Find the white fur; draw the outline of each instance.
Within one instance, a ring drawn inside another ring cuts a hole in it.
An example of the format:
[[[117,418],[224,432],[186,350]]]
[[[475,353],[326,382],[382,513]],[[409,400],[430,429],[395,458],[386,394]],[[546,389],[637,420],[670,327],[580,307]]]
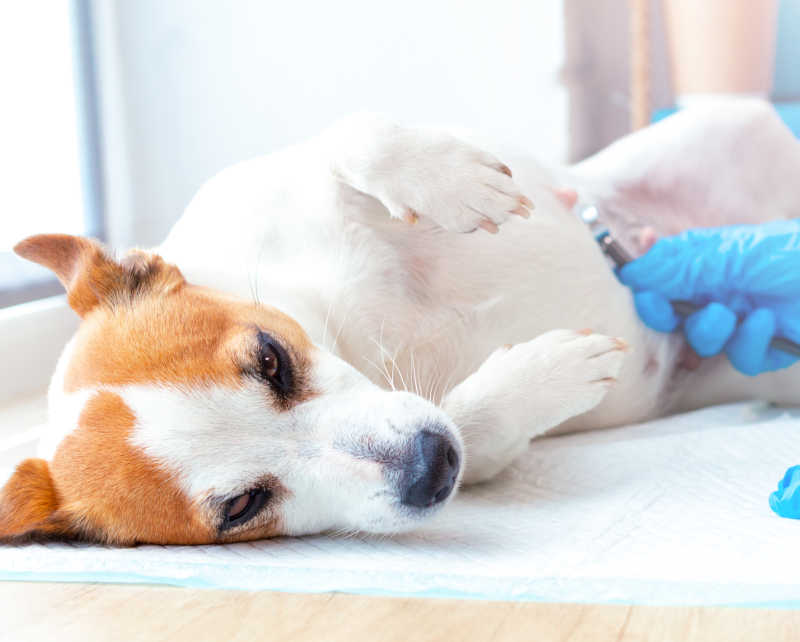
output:
[[[87,401],[94,391],[90,389],[83,389],[69,393],[64,392],[64,380],[66,371],[73,355],[75,339],[73,338],[67,344],[58,361],[48,392],[48,422],[37,445],[37,452],[40,458],[51,459],[62,440],[70,433],[77,428],[80,415]]]

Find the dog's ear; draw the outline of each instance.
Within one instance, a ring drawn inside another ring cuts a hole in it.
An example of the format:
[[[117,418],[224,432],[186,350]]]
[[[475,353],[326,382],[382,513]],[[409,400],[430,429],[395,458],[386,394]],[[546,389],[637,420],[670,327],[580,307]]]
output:
[[[118,262],[96,241],[80,237],[60,234],[44,234],[27,238],[17,244],[13,249],[19,256],[42,265],[52,270],[67,290],[69,305],[82,317],[101,303],[112,304],[122,298],[127,298],[148,288],[165,292],[173,290],[184,284],[184,280],[178,268],[168,264],[156,255],[135,250]]]
[[[59,501],[57,492],[54,486],[48,463],[42,459],[26,459],[18,465],[12,476],[0,490],[0,541],[11,541],[29,538],[70,535],[72,530],[64,514],[58,510]]]

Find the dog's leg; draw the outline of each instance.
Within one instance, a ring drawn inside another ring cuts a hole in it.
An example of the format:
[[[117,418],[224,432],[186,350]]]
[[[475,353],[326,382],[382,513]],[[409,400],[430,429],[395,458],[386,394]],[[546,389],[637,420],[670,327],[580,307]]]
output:
[[[492,353],[478,370],[453,389],[442,402],[442,406],[460,428],[466,445],[467,460],[464,482],[473,483],[490,479],[526,450],[531,439],[575,416],[591,410],[601,402],[620,371],[626,346],[621,340],[587,331],[553,330],[525,343],[501,348]]]
[[[327,147],[331,170],[340,182],[376,200],[391,217],[413,223],[421,215],[448,231],[466,233],[482,228],[492,233],[513,214],[526,217],[532,204],[521,192],[512,179],[510,169],[489,153],[441,131],[402,127],[375,116],[360,114],[344,119],[325,132],[320,139]],[[344,204],[349,213],[359,209],[351,200]]]

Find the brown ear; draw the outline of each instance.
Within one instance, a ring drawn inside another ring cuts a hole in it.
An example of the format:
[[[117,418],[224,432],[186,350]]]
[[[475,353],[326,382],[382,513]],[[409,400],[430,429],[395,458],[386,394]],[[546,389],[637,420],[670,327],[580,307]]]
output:
[[[40,459],[27,459],[18,465],[14,473],[0,491],[0,541],[7,541],[39,536],[66,535],[69,530],[63,515],[57,512],[59,502],[47,461]]]
[[[54,272],[66,289],[70,306],[82,317],[101,303],[111,303],[120,296],[128,296],[139,292],[146,286],[161,285],[163,290],[170,290],[183,284],[184,280],[177,268],[167,264],[158,256],[137,251],[130,254],[120,263],[109,256],[100,244],[90,239],[60,234],[44,234],[26,238],[14,247],[14,251],[20,256],[49,268]]]
[[[14,247],[14,251],[21,257],[40,264],[52,270],[67,290],[69,305],[82,317],[102,301],[108,298],[119,283],[121,274],[120,266],[108,256],[99,244],[91,240],[74,236],[59,234],[46,234],[29,237],[23,240]]]

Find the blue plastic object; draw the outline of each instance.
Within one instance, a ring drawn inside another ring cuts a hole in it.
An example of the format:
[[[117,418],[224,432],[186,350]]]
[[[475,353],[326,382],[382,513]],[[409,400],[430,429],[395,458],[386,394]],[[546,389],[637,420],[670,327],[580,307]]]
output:
[[[795,135],[800,138],[800,103],[796,102],[785,102],[783,103],[774,103],[773,105],[779,115],[784,122]],[[664,119],[672,115],[678,111],[677,106],[658,110],[654,113],[651,120],[654,123]]]
[[[794,519],[800,519],[800,465],[788,468],[783,478],[779,481],[777,490],[770,495],[769,500],[770,508],[777,514],[782,517]]]
[[[618,272],[619,279],[634,290],[634,301],[639,315],[648,326],[658,331],[669,332],[682,326],[689,343],[700,356],[707,357],[724,351],[734,366],[742,373],[752,375],[787,367],[799,358],[769,345],[776,335],[800,343],[800,219],[753,225],[744,225],[692,230],[657,241],[647,254],[623,266]],[[689,302],[700,309],[683,320],[675,313],[670,302],[679,300]]]

